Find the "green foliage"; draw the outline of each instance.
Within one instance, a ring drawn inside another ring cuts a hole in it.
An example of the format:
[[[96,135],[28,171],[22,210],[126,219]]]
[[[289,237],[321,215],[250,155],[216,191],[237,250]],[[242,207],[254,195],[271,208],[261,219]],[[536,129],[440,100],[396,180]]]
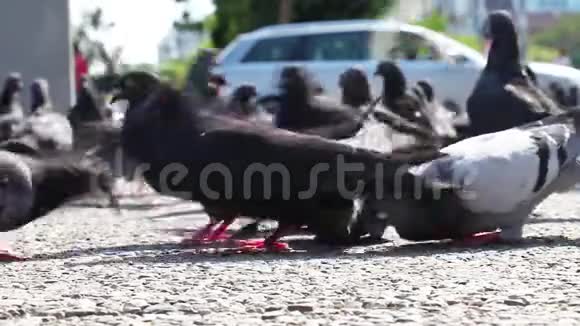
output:
[[[580,15],[569,15],[560,19],[557,24],[534,36],[533,38],[533,42],[544,47],[550,47],[554,49],[564,49],[569,52],[574,66],[580,66]]]
[[[278,23],[279,0],[214,0],[216,10],[213,25],[210,29],[212,40],[216,46],[223,47],[241,33],[248,32],[264,26]],[[305,22],[310,21],[368,18],[375,18],[386,12],[392,5],[395,0],[307,0],[293,0],[292,5],[291,22]]]
[[[448,36],[465,45],[477,51],[481,52],[483,49],[483,45],[479,38],[477,36],[473,35],[448,35]]]
[[[192,65],[197,59],[199,53],[201,49],[214,48],[213,43],[211,39],[207,39],[202,42],[197,51],[191,53],[189,57],[185,59],[176,60],[172,60],[162,63],[159,67],[159,75],[164,79],[172,83],[173,86],[181,89],[185,86],[188,72]]]
[[[530,44],[528,48],[527,59],[531,61],[542,61],[551,62],[559,56],[558,50],[554,48],[540,45],[536,44]]]
[[[574,15],[565,17],[559,20],[557,24],[534,36],[533,41],[540,45],[558,48],[562,48],[570,50],[580,48],[580,20],[578,15]]]
[[[432,14],[414,23],[414,24],[442,33],[446,31],[448,26],[448,21],[447,17],[436,11],[435,10]]]
[[[414,22],[415,25],[418,25],[440,33],[446,33],[449,23],[448,18],[444,15],[437,11],[434,11],[432,14],[418,21]],[[478,51],[481,51],[483,47],[478,37],[473,35],[448,35],[448,36],[467,46],[472,48]]]
[[[189,58],[184,60],[173,60],[162,63],[159,68],[159,74],[161,78],[170,82],[175,88],[182,89],[185,85],[186,81],[187,73],[193,61],[195,56]]]

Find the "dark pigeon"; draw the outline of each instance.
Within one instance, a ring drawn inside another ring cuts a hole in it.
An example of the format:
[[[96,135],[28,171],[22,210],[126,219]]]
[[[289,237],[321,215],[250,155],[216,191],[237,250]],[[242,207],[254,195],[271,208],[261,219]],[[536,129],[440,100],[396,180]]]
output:
[[[50,89],[48,81],[45,79],[39,78],[34,80],[30,87],[31,99],[31,114],[42,112],[49,112],[53,111],[53,106],[52,101],[50,95]]]
[[[290,228],[305,225],[322,240],[347,242],[351,240],[349,232],[353,219],[355,194],[343,191],[366,181],[371,183],[376,177],[375,164],[379,164],[383,173],[381,182],[392,183],[398,169],[409,163],[426,161],[439,155],[437,151],[427,151],[394,156],[341,144],[315,136],[304,135],[217,115],[206,114],[192,107],[187,97],[159,81],[154,75],[132,71],[119,80],[121,92],[115,99],[127,99],[130,103],[123,128],[122,139],[124,148],[131,156],[148,165],[148,170],[144,171],[144,178],[156,191],[168,195],[201,202],[210,217],[210,222],[195,238],[213,240],[220,238],[231,223],[239,216],[278,220],[279,227],[265,242],[256,244],[271,249],[277,248],[277,241]],[[260,176],[261,167],[268,169],[274,167],[287,171],[288,175],[275,173],[271,180],[255,177],[251,183],[245,178],[254,167]],[[343,178],[338,176],[341,156],[346,162],[363,164],[367,170],[345,173]],[[311,187],[312,171],[317,167],[322,167],[317,175],[315,191],[308,193],[303,192]]]
[[[18,73],[12,73],[6,78],[0,98],[0,141],[7,140],[19,134],[22,130],[24,126],[24,110],[21,101],[21,93],[23,89],[23,84],[21,75]]]
[[[352,137],[361,129],[363,122],[359,113],[352,108],[335,102],[328,98],[317,95],[317,84],[306,70],[297,66],[289,66],[282,69],[279,86],[282,93],[280,97],[280,109],[276,114],[275,125],[279,128],[301,133],[315,135],[330,139],[343,139]]]
[[[374,116],[378,120],[389,124],[395,131],[391,137],[393,144],[393,148],[409,145],[411,143],[422,146],[422,144],[437,144],[441,145],[456,136],[451,117],[444,115],[448,112],[436,101],[434,89],[428,81],[421,81],[415,86],[408,88],[406,79],[400,68],[393,62],[385,61],[378,64],[375,74],[383,79],[382,106],[375,111]]]
[[[484,36],[492,40],[487,63],[474,89],[467,102],[467,111],[470,123],[469,134],[473,136],[500,131],[541,119],[551,115],[558,114],[563,112],[558,106],[536,86],[533,80],[526,71],[520,62],[520,56],[515,27],[509,14],[503,10],[490,13],[484,26]]]
[[[273,117],[269,114],[265,112],[263,108],[257,102],[257,90],[255,86],[251,84],[244,83],[236,88],[231,95],[228,103],[225,107],[225,114],[231,117],[243,120],[271,125]]]
[[[106,119],[103,108],[99,106],[97,99],[97,92],[90,78],[84,77],[82,83],[82,85],[78,94],[76,103],[69,113],[68,117],[74,129],[76,130],[80,129],[86,123],[100,122]]]
[[[342,91],[341,99],[343,104],[359,109],[371,103],[372,97],[370,84],[365,72],[360,68],[354,67],[348,69],[339,76],[339,86]]]
[[[0,232],[6,232],[17,229],[43,216],[60,207],[70,200],[93,193],[106,193],[116,203],[112,190],[113,183],[110,174],[90,162],[58,158],[45,159],[41,160],[27,156],[0,150]],[[22,260],[22,258],[12,254],[8,248],[0,248],[0,261]]]

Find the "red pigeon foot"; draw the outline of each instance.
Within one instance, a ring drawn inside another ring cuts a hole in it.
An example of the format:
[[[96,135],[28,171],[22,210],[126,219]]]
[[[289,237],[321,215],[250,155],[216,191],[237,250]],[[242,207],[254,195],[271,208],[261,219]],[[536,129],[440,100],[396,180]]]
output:
[[[211,234],[215,226],[215,224],[213,223],[209,223],[202,229],[190,236],[184,238],[181,242],[181,244],[186,245],[197,245],[204,244],[208,242],[207,240],[208,238]]]
[[[211,242],[219,240],[223,240],[227,239],[231,237],[231,235],[225,233],[228,227],[233,223],[234,219],[230,219],[232,220],[227,220],[223,222],[222,223],[212,234],[210,234],[207,240]]]
[[[0,249],[0,262],[9,262],[24,261],[27,259],[26,258],[18,256],[17,256],[14,254],[9,250],[4,249]]]
[[[258,240],[256,241],[249,241],[244,245],[243,245],[238,249],[244,253],[253,253],[272,252],[277,253],[288,252],[292,250],[287,243],[279,242],[266,243],[264,240]]]
[[[462,246],[480,246],[484,245],[497,243],[501,241],[500,231],[496,231],[492,232],[488,232],[478,233],[460,240],[454,241],[454,244]]]

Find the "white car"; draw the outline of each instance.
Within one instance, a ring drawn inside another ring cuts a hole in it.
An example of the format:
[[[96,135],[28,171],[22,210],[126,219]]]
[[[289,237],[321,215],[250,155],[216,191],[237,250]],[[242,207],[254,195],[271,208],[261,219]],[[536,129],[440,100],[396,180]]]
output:
[[[287,24],[264,27],[252,32],[240,35],[223,50],[218,57],[214,72],[223,74],[229,84],[230,90],[245,82],[253,83],[257,88],[260,97],[278,94],[277,80],[282,67],[289,65],[302,65],[312,72],[321,83],[326,93],[331,96],[339,96],[338,78],[341,73],[350,67],[357,65],[363,68],[371,78],[379,61],[395,59],[411,84],[422,79],[430,81],[434,86],[438,99],[447,106],[464,112],[466,102],[486,62],[485,58],[478,52],[444,35],[422,27],[388,20],[348,20],[320,22]],[[573,92],[573,98],[577,98],[578,87],[580,83],[580,70],[559,65],[533,62],[528,65],[536,74],[541,87],[547,90],[550,83],[555,81],[568,93]],[[374,78],[372,84],[374,94],[379,94],[381,89],[380,79]]]

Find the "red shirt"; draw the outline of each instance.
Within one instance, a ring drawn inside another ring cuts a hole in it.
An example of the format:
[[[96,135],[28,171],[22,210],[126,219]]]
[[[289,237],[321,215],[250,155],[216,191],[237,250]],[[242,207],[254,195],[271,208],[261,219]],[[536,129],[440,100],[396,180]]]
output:
[[[76,89],[78,90],[80,89],[82,77],[88,74],[88,64],[84,57],[80,54],[76,54],[75,57],[75,73]]]

